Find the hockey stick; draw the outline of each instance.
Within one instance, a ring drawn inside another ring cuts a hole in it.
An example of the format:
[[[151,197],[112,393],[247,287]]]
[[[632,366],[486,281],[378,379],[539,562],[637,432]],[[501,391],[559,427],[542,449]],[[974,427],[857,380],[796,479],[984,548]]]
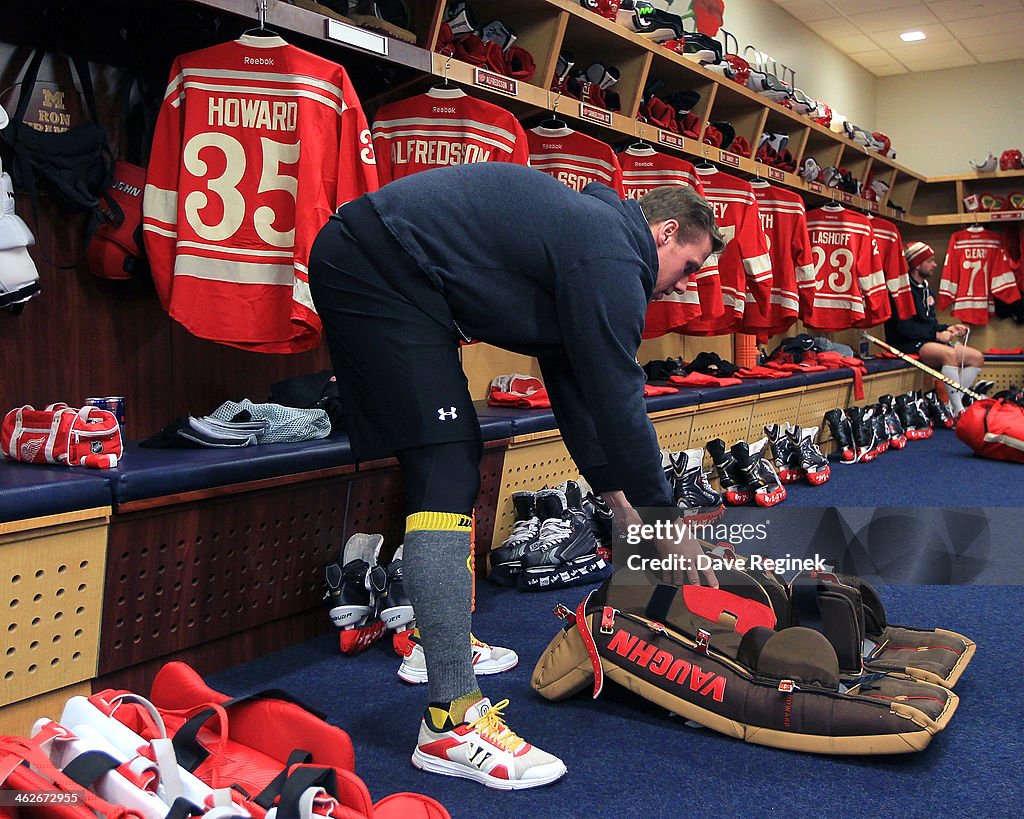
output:
[[[935,378],[948,386],[965,394],[975,400],[981,400],[987,397],[961,385],[952,379],[919,361],[907,355],[894,347],[865,331],[861,331],[861,336]]]

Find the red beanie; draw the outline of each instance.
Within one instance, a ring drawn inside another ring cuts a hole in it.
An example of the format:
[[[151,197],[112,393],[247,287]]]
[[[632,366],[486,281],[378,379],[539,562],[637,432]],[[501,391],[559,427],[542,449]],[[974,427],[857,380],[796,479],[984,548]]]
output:
[[[909,267],[912,269],[918,267],[927,260],[933,258],[935,254],[932,248],[926,243],[919,241],[907,243],[905,250],[905,257]]]

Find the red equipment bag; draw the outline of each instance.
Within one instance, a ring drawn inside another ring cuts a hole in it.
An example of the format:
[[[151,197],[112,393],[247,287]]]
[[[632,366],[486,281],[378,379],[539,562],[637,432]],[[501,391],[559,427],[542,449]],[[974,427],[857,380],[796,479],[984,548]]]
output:
[[[1003,399],[982,399],[972,404],[959,416],[956,426],[957,437],[973,450],[977,456],[1000,460],[1024,463],[1024,407]]]
[[[261,817],[273,804],[283,808],[289,792],[310,773],[327,771],[324,786],[337,803],[325,813],[335,819],[451,819],[445,808],[430,797],[409,793],[390,795],[374,806],[366,785],[354,771],[355,754],[348,733],[326,722],[321,715],[283,691],[268,691],[233,699],[207,686],[197,672],[183,662],[169,662],[156,674],[149,699],[161,714],[173,743],[178,763],[213,788],[230,787],[234,794],[249,794],[246,807],[254,817]],[[120,692],[106,689],[88,699],[101,710],[123,722],[146,740],[157,737],[152,717],[140,706],[123,701],[115,711],[109,705]]]
[[[7,819],[121,819],[143,819],[139,814],[123,806],[111,804],[97,796],[59,770],[35,740],[19,737],[0,737],[0,790],[16,791],[20,794],[4,800],[0,805],[0,818]],[[27,801],[20,807],[15,803],[22,798]],[[34,794],[40,794],[39,801],[31,801]]]
[[[54,464],[100,468],[115,468],[124,451],[117,418],[109,411],[90,405],[77,410],[59,402],[39,411],[28,405],[7,412],[0,429],[0,449],[9,460],[40,464]]]

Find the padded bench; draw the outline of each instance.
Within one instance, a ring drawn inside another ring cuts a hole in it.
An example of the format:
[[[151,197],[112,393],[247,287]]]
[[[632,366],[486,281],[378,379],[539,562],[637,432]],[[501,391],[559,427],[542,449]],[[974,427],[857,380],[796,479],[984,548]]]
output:
[[[109,475],[94,469],[87,474],[57,466],[48,466],[0,461],[0,522],[24,520],[80,510],[111,506],[111,492]]]

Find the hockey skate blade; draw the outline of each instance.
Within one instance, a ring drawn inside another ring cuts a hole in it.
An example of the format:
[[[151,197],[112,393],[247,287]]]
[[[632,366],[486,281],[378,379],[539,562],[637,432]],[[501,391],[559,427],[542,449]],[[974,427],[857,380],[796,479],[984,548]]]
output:
[[[380,618],[388,629],[397,631],[408,629],[415,619],[413,608],[410,604],[403,606],[397,606],[383,609],[380,613]]]
[[[803,479],[804,475],[804,471],[801,469],[778,469],[779,479],[785,484],[789,484],[796,483]]]
[[[907,437],[902,435],[901,437],[890,439],[890,444],[893,449],[899,450],[905,448],[907,443]]]
[[[779,488],[769,491],[759,491],[755,493],[755,502],[758,506],[765,507],[772,507],[785,500],[787,496],[787,490],[782,486],[777,487]]]
[[[823,469],[816,471],[806,471],[806,479],[809,484],[816,486],[826,483],[830,478],[830,467],[826,465]]]
[[[330,609],[329,615],[331,620],[336,627],[344,629],[349,629],[361,626],[372,614],[372,607],[363,605],[342,605]]]
[[[355,628],[346,629],[340,632],[340,649],[342,653],[350,655],[359,653],[375,644],[386,634],[387,630],[383,622],[376,620],[371,623]]]
[[[841,452],[841,460],[846,463],[853,463],[856,461],[856,457],[855,452],[851,449],[846,449]]]

